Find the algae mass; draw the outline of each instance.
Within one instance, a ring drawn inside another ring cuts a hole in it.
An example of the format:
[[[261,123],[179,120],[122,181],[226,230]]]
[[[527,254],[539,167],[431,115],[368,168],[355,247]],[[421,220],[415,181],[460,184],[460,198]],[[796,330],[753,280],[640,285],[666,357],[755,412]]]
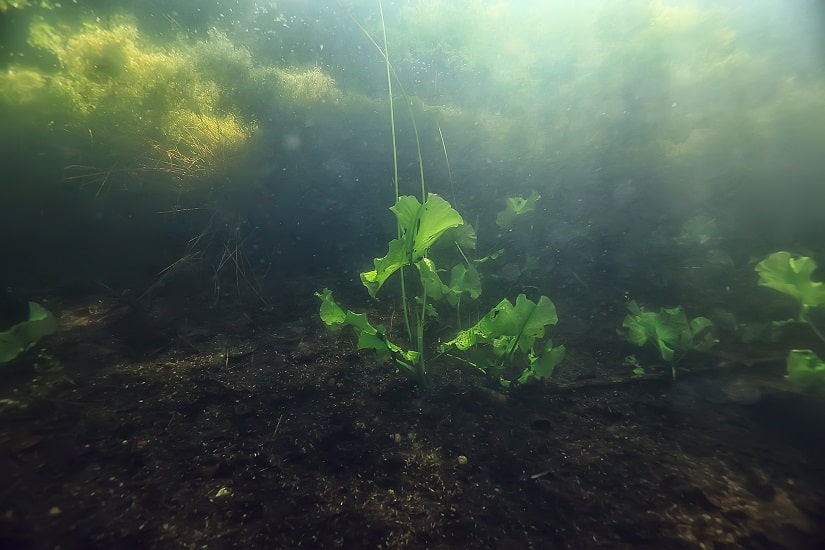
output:
[[[84,133],[104,146],[112,161],[125,162],[133,168],[164,171],[184,179],[226,169],[231,158],[238,154],[254,133],[254,122],[243,117],[232,104],[225,91],[227,83],[203,70],[203,50],[215,47],[221,40],[219,36],[201,45],[163,47],[142,36],[133,19],[123,16],[72,27],[52,25],[42,20],[33,21],[30,30],[28,44],[49,56],[55,71],[35,70],[21,66],[10,66],[2,80],[3,96],[35,114],[46,115],[53,124],[67,125],[79,136]]]
[[[27,43],[46,59],[41,68],[12,63],[0,77],[0,89],[5,107],[16,111],[17,122],[33,133],[47,125],[64,127],[71,138],[98,144],[99,162],[118,163],[130,170],[153,171],[171,175],[185,187],[226,172],[237,163],[257,134],[256,112],[243,108],[240,101],[253,99],[256,94],[275,103],[284,102],[298,109],[335,99],[338,93],[333,79],[317,68],[280,68],[254,65],[249,51],[232,43],[225,34],[213,29],[206,39],[194,41],[183,38],[163,42],[140,33],[134,16],[117,15],[74,24],[51,23],[40,17],[31,21]]]

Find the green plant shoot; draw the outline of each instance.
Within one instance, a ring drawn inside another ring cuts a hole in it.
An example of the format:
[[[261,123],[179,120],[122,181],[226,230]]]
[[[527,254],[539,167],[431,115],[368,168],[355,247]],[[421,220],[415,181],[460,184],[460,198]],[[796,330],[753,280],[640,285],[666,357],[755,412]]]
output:
[[[522,372],[518,379],[521,384],[532,378],[543,379],[549,378],[564,355],[564,346],[554,347],[549,340],[536,351],[536,342],[545,336],[545,326],[557,324],[558,318],[554,304],[548,297],[542,295],[537,303],[528,299],[523,293],[517,297],[515,305],[505,298],[473,326],[458,333],[455,338],[441,345],[439,350],[443,353],[452,348],[464,351],[479,345],[488,345],[496,357],[489,359],[482,358],[473,365],[486,373],[494,372],[498,373],[511,366],[517,351],[527,355],[529,365]],[[508,387],[512,380],[500,377],[501,383]]]
[[[430,193],[423,205],[414,196],[402,196],[390,210],[396,215],[400,230],[400,237],[390,241],[387,254],[382,258],[374,259],[374,270],[361,273],[361,280],[371,296],[374,297],[389,277],[402,267],[416,264],[424,258],[427,251],[446,230],[462,225],[464,221],[459,213],[453,209],[447,201],[437,195]]]
[[[537,201],[542,197],[535,189],[528,198],[517,197],[510,197],[506,199],[506,205],[505,209],[497,213],[496,220],[497,225],[503,229],[507,229],[511,227],[517,217],[535,210]]]
[[[821,392],[825,391],[825,363],[811,350],[794,349],[796,350],[791,350],[787,358],[787,378],[790,383],[798,387],[804,391],[815,392]]]
[[[661,308],[659,312],[647,312],[632,300],[628,305],[629,314],[625,317],[622,326],[626,331],[625,338],[630,342],[639,346],[643,346],[648,343],[656,346],[664,360],[670,363],[673,379],[676,379],[676,366],[689,350],[703,351],[709,349],[716,341],[707,330],[713,323],[705,317],[698,317],[689,320],[681,306],[673,308]]]
[[[388,340],[383,326],[374,327],[370,324],[365,315],[343,310],[334,299],[329,289],[325,289],[321,292],[314,294],[321,300],[320,313],[322,321],[332,330],[336,331],[348,326],[352,327],[358,336],[358,350],[369,349],[374,350],[380,360],[390,359],[409,374],[414,376],[418,374],[416,364],[419,359],[419,352],[405,350]]]
[[[451,305],[456,306],[465,293],[472,300],[478,299],[482,291],[479,273],[472,265],[466,266],[459,264],[452,267],[449,285],[442,282],[434,262],[428,258],[424,258],[416,264],[419,271],[421,282],[426,291],[429,298],[438,301],[444,299]]]
[[[797,319],[788,321],[806,323],[812,331],[821,341],[825,342],[825,336],[813,322],[810,316],[810,309],[825,305],[825,283],[813,281],[811,277],[817,266],[812,258],[804,256],[795,256],[786,251],[779,251],[769,255],[754,268],[759,275],[759,284],[774,289],[795,299],[799,306],[799,312]],[[786,363],[787,367],[787,378],[789,382],[805,391],[822,392],[825,388],[825,363],[810,349],[794,349],[789,352]],[[781,322],[775,322],[774,325],[786,324]]]
[[[794,256],[786,251],[780,251],[769,255],[758,264],[755,269],[759,275],[759,284],[773,289],[792,297],[798,302],[800,309],[797,320],[806,323],[821,341],[825,342],[825,336],[812,322],[809,315],[809,309],[825,305],[825,283],[812,281],[811,276],[817,266],[813,258],[801,256]]]
[[[6,363],[12,360],[22,353],[31,348],[39,339],[52,333],[57,329],[57,321],[51,313],[37,303],[29,302],[29,316],[27,320],[13,326],[6,331],[0,333],[0,364]]]

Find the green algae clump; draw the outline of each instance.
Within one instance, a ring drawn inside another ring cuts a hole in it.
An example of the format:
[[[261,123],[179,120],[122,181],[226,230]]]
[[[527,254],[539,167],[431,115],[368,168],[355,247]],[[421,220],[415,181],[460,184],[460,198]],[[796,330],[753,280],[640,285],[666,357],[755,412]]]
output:
[[[17,115],[35,126],[58,125],[79,142],[94,142],[97,163],[103,165],[116,163],[135,169],[161,171],[173,175],[179,181],[221,172],[252,138],[256,128],[254,120],[242,113],[231,97],[233,83],[220,81],[198,68],[198,51],[202,44],[191,45],[179,41],[169,44],[162,44],[141,35],[134,20],[127,16],[118,16],[105,20],[97,20],[73,26],[48,22],[41,18],[34,19],[30,26],[28,44],[53,60],[53,68],[12,66],[0,75],[0,88],[3,92],[2,107],[32,111]]]

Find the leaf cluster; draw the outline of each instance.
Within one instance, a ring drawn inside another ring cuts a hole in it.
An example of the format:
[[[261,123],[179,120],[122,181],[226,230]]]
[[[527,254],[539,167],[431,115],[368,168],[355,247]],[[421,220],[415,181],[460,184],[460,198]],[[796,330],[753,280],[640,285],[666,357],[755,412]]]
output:
[[[682,307],[662,308],[657,312],[646,311],[633,300],[628,305],[629,312],[624,319],[622,327],[625,331],[624,336],[629,342],[639,346],[650,344],[657,348],[662,358],[670,363],[674,378],[676,365],[686,352],[693,350],[702,351],[709,349],[716,341],[707,329],[712,326],[712,322],[704,316],[688,319]]]
[[[810,309],[825,306],[825,284],[812,280],[812,275],[818,266],[812,258],[804,256],[796,256],[786,251],[779,251],[771,254],[757,264],[755,269],[759,276],[759,284],[793,297],[799,307],[798,317],[789,321],[806,323],[817,337],[825,343],[825,336],[816,326],[809,315]],[[795,385],[806,391],[825,389],[825,364],[811,349],[796,349],[789,352],[787,360],[787,377],[790,383]]]
[[[401,196],[391,209],[398,221],[399,237],[390,241],[386,256],[374,260],[374,270],[361,273],[361,281],[373,298],[392,275],[406,267],[415,267],[419,275],[421,295],[416,298],[423,309],[416,319],[418,346],[417,351],[406,350],[388,340],[384,327],[371,325],[364,315],[345,310],[335,302],[329,288],[315,294],[321,301],[320,317],[331,330],[352,327],[358,336],[358,349],[373,349],[382,358],[390,360],[426,384],[426,372],[423,359],[423,319],[425,315],[438,316],[428,299],[435,301],[443,300],[456,307],[465,296],[475,300],[481,293],[480,276],[472,263],[455,265],[450,271],[450,284],[443,283],[435,262],[427,255],[430,248],[449,231],[460,250],[459,240],[469,247],[475,245],[475,235],[449,203],[431,192],[423,204],[411,196]],[[554,347],[549,339],[544,340],[546,327],[557,323],[558,319],[554,304],[544,295],[535,303],[521,293],[514,304],[505,298],[472,327],[459,332],[454,339],[441,345],[439,351],[442,355],[453,349],[474,352],[474,360],[461,359],[488,374],[496,374],[505,386],[509,386],[514,378],[503,376],[514,364],[516,356],[526,357],[528,366],[521,371],[518,381],[523,384],[532,378],[547,379],[564,356],[564,346]],[[489,354],[475,353],[482,348],[493,353]]]
[[[787,369],[787,378],[790,383],[798,387],[804,391],[815,392],[825,392],[825,361],[822,361],[813,351],[805,349],[795,349],[790,351],[786,361]]]
[[[443,284],[433,260],[428,257],[428,251],[447,231],[464,225],[464,219],[447,201],[437,195],[430,193],[422,204],[415,196],[401,196],[390,209],[396,216],[400,235],[389,242],[387,255],[373,260],[374,269],[360,274],[361,281],[373,298],[392,275],[407,267],[415,267],[418,272],[422,294],[417,301],[423,308],[416,318],[416,334],[419,350],[406,350],[388,340],[384,328],[371,325],[364,315],[343,310],[334,300],[329,290],[316,295],[322,300],[321,318],[331,329],[338,329],[348,325],[358,333],[358,349],[373,349],[383,358],[389,358],[423,383],[428,380],[422,354],[424,322],[425,315],[438,316],[428,299],[437,300],[445,299],[452,305],[456,305],[465,294],[474,299],[481,294],[480,277],[472,265],[457,265],[452,268],[450,284]],[[411,323],[405,318],[409,330]]]
[[[374,270],[361,273],[361,281],[373,298],[389,277],[403,267],[416,265],[429,286],[433,286],[433,277],[434,269],[432,265],[419,266],[429,248],[449,229],[463,225],[464,221],[459,213],[453,209],[447,201],[437,195],[430,193],[422,205],[415,196],[401,196],[390,210],[396,215],[400,234],[399,238],[390,241],[388,252],[384,257],[374,259]]]
[[[771,288],[794,298],[800,306],[799,318],[804,321],[809,308],[825,305],[825,284],[813,281],[811,277],[817,266],[813,258],[802,256],[793,256],[790,252],[780,251],[771,254],[757,264],[755,269],[759,275],[759,284]]]
[[[417,375],[416,365],[420,357],[419,351],[405,350],[388,339],[383,325],[374,326],[370,324],[365,314],[354,313],[350,310],[344,310],[335,300],[330,289],[325,289],[321,292],[314,294],[321,300],[320,315],[321,319],[331,330],[338,331],[348,326],[354,329],[358,337],[358,349],[363,350],[367,349],[374,350],[380,360],[391,360],[411,375]]]
[[[506,199],[506,208],[497,213],[496,220],[497,225],[502,229],[506,229],[510,228],[518,217],[535,210],[537,201],[542,197],[535,189],[529,197],[525,198],[518,196],[510,197]]]
[[[492,352],[493,356],[479,356],[474,365],[485,373],[503,374],[506,369],[511,366],[516,354],[525,355],[529,363],[518,378],[519,383],[524,383],[531,378],[546,379],[551,376],[557,364],[563,359],[565,351],[564,346],[553,347],[551,339],[538,343],[545,335],[546,326],[557,324],[558,318],[554,304],[547,296],[541,296],[538,302],[531,301],[523,294],[519,294],[514,305],[506,297],[473,326],[458,333],[454,339],[444,343],[439,347],[442,353],[452,348],[464,351],[483,345]],[[500,376],[503,385],[508,386],[513,381]]]

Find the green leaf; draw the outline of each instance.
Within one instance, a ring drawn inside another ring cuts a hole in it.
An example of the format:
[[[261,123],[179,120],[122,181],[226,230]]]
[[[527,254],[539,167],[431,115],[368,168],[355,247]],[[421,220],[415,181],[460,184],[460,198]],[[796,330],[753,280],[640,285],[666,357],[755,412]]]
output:
[[[477,331],[472,328],[471,329],[459,331],[453,339],[447,342],[443,343],[439,346],[439,352],[443,353],[451,347],[454,347],[459,350],[464,351],[469,349],[477,344],[479,340],[479,335]]]
[[[448,235],[451,240],[461,248],[475,250],[477,243],[477,235],[472,225],[465,223],[451,230]]]
[[[623,321],[622,326],[625,330],[625,339],[634,344],[640,346],[650,343],[657,347],[663,359],[672,363],[681,355],[690,350],[706,350],[716,342],[710,333],[704,332],[713,325],[710,320],[704,317],[699,317],[689,320],[681,306],[673,308],[662,308],[657,312],[647,312],[632,300],[628,305],[629,313]]]
[[[391,209],[396,215],[401,233],[401,237],[390,242],[387,256],[374,259],[374,270],[361,273],[361,279],[371,296],[375,297],[380,288],[393,273],[404,266],[412,265],[423,259],[427,251],[444,232],[451,228],[459,226],[464,223],[459,213],[453,209],[447,201],[431,192],[423,205],[414,196],[401,196]]]
[[[657,338],[657,314],[653,312],[646,312],[633,300],[628,303],[627,308],[630,312],[623,320],[622,327],[626,330],[625,337],[629,342],[641,347],[645,345],[651,339],[655,341]]]
[[[541,296],[538,303],[531,302],[524,294],[520,294],[517,298],[516,304],[511,315],[515,328],[513,335],[517,337],[519,348],[523,351],[527,351],[532,348],[536,339],[544,337],[546,325],[554,325],[559,321],[554,304],[545,296]]]
[[[383,326],[375,327],[369,323],[366,314],[353,312],[349,309],[345,312],[335,301],[329,289],[325,289],[320,293],[314,293],[322,302],[320,310],[320,315],[325,324],[333,330],[339,330],[346,326],[351,326],[355,331],[358,337],[358,349],[374,350],[380,360],[390,359],[410,373],[416,376],[417,370],[415,365],[420,355],[417,351],[407,351],[388,340]]]
[[[443,283],[432,260],[428,258],[423,258],[415,264],[419,271],[420,281],[429,298],[436,301],[446,297],[450,305],[456,305],[460,300],[463,294],[468,294],[470,299],[477,299],[481,292],[481,281],[478,273],[472,265],[468,268],[461,264],[454,266],[451,271],[451,280],[449,286]]]
[[[448,229],[462,225],[464,221],[459,213],[451,207],[447,201],[431,192],[422,206],[414,196],[401,196],[391,210],[396,214],[409,257],[409,262],[413,263],[424,257],[427,250]]]
[[[825,389],[825,363],[811,350],[806,350],[794,349],[789,354],[787,360],[787,378],[790,383],[805,391],[821,390]]]
[[[447,297],[451,305],[455,305],[464,293],[468,294],[470,299],[474,300],[478,298],[482,291],[480,277],[478,271],[472,266],[467,267],[462,264],[458,264],[452,268],[449,290]]]
[[[704,245],[716,238],[719,232],[717,225],[716,220],[703,215],[697,215],[683,224],[682,231],[676,240],[684,244],[695,244]]]
[[[544,337],[544,326],[549,325],[555,325],[558,321],[555,306],[547,296],[541,296],[537,304],[533,302],[521,293],[517,298],[515,306],[509,300],[504,299],[487,313],[477,324],[464,331],[460,332],[455,339],[442,345],[448,347],[454,344],[468,347],[477,343],[486,343],[492,345],[498,338],[509,337],[507,341],[511,344],[518,343],[520,349],[528,350],[536,338]]]
[[[496,334],[494,325],[495,319],[499,316],[507,316],[509,311],[513,308],[512,304],[509,300],[503,299],[500,303],[493,308],[481,319],[473,326],[465,330],[459,332],[453,340],[443,343],[440,348],[443,351],[451,347],[455,347],[461,350],[465,350],[480,343],[486,343],[491,345],[496,337],[501,335],[501,333]]]
[[[661,357],[666,361],[672,363],[675,361],[675,351],[666,341],[662,340],[657,340],[656,344],[658,347]]]
[[[555,348],[548,341],[540,355],[534,355],[532,349],[537,339],[544,337],[546,325],[555,325],[558,319],[555,307],[551,300],[545,296],[541,296],[538,302],[532,302],[523,294],[519,294],[514,305],[508,300],[504,299],[487,313],[476,325],[458,333],[453,340],[443,343],[440,347],[441,353],[452,347],[463,350],[482,344],[490,346],[495,355],[504,359],[503,363],[499,360],[497,368],[495,362],[479,360],[475,362],[481,369],[487,372],[507,366],[516,351],[521,351],[529,354],[531,365],[522,375],[525,380],[531,377],[549,377],[554,367],[563,356],[563,347]]]
[[[359,335],[365,332],[374,335],[377,333],[377,329],[370,324],[366,315],[362,313],[356,313],[348,310],[346,314],[346,324],[352,327]]]
[[[496,220],[497,225],[503,229],[510,228],[517,217],[531,211],[535,210],[537,201],[542,197],[535,189],[528,198],[517,197],[510,197],[506,199],[506,205],[505,209],[497,213]]]
[[[358,334],[358,349],[367,349],[376,351],[378,355],[379,359],[392,359],[400,365],[406,368],[412,372],[414,367],[406,362],[412,361],[418,357],[418,352],[412,351],[407,351],[393,343],[386,336],[385,328],[380,325],[377,328],[370,324],[365,314],[347,311],[347,323],[353,327]]]
[[[689,326],[691,334],[695,336],[713,325],[712,321],[710,319],[703,317],[697,317],[689,321]]]
[[[379,360],[385,360],[389,359],[405,369],[410,375],[417,375],[417,369],[416,364],[420,356],[419,352],[411,350],[405,350],[390,341],[386,336],[384,327],[373,328],[370,324],[367,328],[359,333],[358,346],[358,350],[370,349],[375,351]]]
[[[395,239],[389,242],[388,253],[382,258],[376,258],[374,261],[374,270],[360,273],[361,280],[371,297],[375,297],[378,291],[387,279],[397,270],[409,264],[404,242],[399,239]]]
[[[337,330],[345,326],[345,322],[347,316],[343,309],[336,303],[332,295],[332,291],[326,288],[320,293],[316,292],[315,294],[321,301],[320,312],[320,317],[325,324],[333,330]]]
[[[551,377],[557,365],[563,360],[566,351],[564,346],[553,347],[552,342],[548,341],[545,345],[544,350],[538,355],[531,353],[530,358],[531,366],[524,370],[519,379],[519,383],[524,383],[531,378],[536,378],[541,380],[548,379]]]
[[[424,258],[415,265],[418,269],[421,283],[427,294],[427,297],[437,301],[442,299],[445,294],[449,289],[441,280],[437,272],[434,262],[428,258]]]
[[[811,275],[817,266],[812,258],[800,256],[796,257],[785,251],[780,251],[772,254],[761,261],[755,268],[760,278],[759,284],[776,290],[791,296],[799,302],[803,312],[810,307],[815,307],[825,304],[825,284],[811,280]]]
[[[21,353],[29,349],[41,338],[54,332],[57,328],[57,321],[51,313],[37,303],[29,302],[29,319],[14,325],[5,332],[0,332],[0,364],[11,361]]]

